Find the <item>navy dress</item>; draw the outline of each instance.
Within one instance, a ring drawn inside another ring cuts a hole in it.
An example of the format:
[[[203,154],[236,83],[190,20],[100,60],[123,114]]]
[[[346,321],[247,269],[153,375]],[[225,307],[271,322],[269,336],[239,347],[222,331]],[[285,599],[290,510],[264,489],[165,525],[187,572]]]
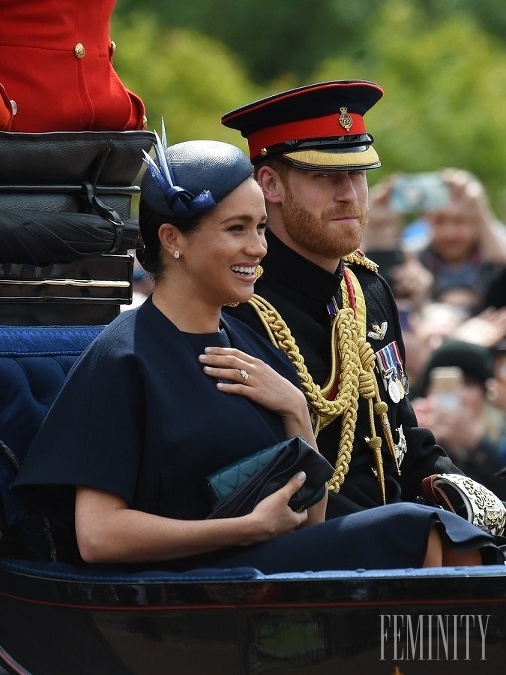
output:
[[[226,318],[220,332],[200,336],[180,332],[148,299],[140,308],[121,314],[99,335],[78,360],[39,431],[20,469],[14,488],[29,501],[39,503],[63,521],[74,539],[74,508],[75,486],[80,485],[111,492],[123,497],[131,508],[168,517],[191,520],[206,518],[210,511],[203,478],[214,470],[285,438],[281,418],[239,395],[227,394],[217,389],[215,379],[205,375],[197,357],[206,346],[232,346],[262,359],[294,383],[298,380],[286,356],[238,319]],[[437,522],[456,549],[486,548],[495,562],[492,537],[453,514],[414,504],[397,504],[373,509],[293,532],[261,545],[241,547],[167,563],[166,569],[186,569],[211,565],[223,567],[242,565],[254,566],[264,572],[335,569],[415,567],[422,564],[429,530]],[[73,562],[79,559],[77,554],[62,556]]]

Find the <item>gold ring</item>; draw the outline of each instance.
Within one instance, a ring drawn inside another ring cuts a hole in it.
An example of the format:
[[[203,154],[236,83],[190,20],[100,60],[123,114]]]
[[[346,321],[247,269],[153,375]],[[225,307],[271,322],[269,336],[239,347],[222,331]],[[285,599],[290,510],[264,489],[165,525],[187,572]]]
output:
[[[246,370],[242,369],[241,368],[240,373],[241,377],[240,384],[244,385],[247,383],[249,376],[249,375]]]

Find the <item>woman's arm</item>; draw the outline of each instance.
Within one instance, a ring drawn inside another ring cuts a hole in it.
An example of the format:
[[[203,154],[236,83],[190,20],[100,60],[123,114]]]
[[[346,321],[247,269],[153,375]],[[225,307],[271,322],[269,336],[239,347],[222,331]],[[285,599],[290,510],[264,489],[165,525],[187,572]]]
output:
[[[90,563],[137,563],[166,561],[211,552],[236,546],[247,546],[265,541],[294,530],[306,523],[308,519],[308,512],[296,513],[288,505],[290,498],[301,486],[306,478],[304,474],[294,477],[282,488],[260,502],[251,514],[236,518],[193,521],[172,519],[131,509],[123,498],[109,492],[78,486],[76,493],[75,522],[78,547],[83,560]]]
[[[209,347],[198,359],[204,364],[204,371],[212,377],[226,379],[228,383],[218,382],[216,386],[224,392],[241,395],[278,414],[283,420],[286,438],[301,435],[314,449],[318,450],[305,397],[301,390],[263,361],[234,348]],[[326,491],[323,499],[308,510],[307,526],[324,521],[327,501]],[[247,373],[247,379],[243,382],[242,370]]]

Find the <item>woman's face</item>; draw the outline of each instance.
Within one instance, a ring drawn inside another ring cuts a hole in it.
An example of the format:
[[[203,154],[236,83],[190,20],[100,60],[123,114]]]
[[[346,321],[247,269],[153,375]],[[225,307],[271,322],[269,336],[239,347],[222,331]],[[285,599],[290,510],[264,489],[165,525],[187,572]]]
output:
[[[251,178],[242,183],[218,204],[217,208],[204,217],[195,231],[182,237],[181,257],[177,264],[182,265],[191,294],[195,294],[209,304],[220,305],[236,302],[247,302],[253,293],[257,267],[267,250],[265,235],[267,216],[262,192],[255,180]]]

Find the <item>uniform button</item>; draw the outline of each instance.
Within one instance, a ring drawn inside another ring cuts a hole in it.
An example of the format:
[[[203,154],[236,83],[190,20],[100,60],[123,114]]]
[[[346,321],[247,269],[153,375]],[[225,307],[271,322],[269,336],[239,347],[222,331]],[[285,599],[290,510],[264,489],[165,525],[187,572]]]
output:
[[[17,104],[15,100],[10,100],[12,110],[12,114],[15,115],[17,114],[18,110]]]
[[[114,54],[116,50],[116,44],[115,42],[111,40],[110,45],[110,51],[111,55],[115,55]]]
[[[85,58],[84,57],[86,53],[84,46],[82,43],[77,43],[75,46],[74,50],[75,56],[79,59]]]

